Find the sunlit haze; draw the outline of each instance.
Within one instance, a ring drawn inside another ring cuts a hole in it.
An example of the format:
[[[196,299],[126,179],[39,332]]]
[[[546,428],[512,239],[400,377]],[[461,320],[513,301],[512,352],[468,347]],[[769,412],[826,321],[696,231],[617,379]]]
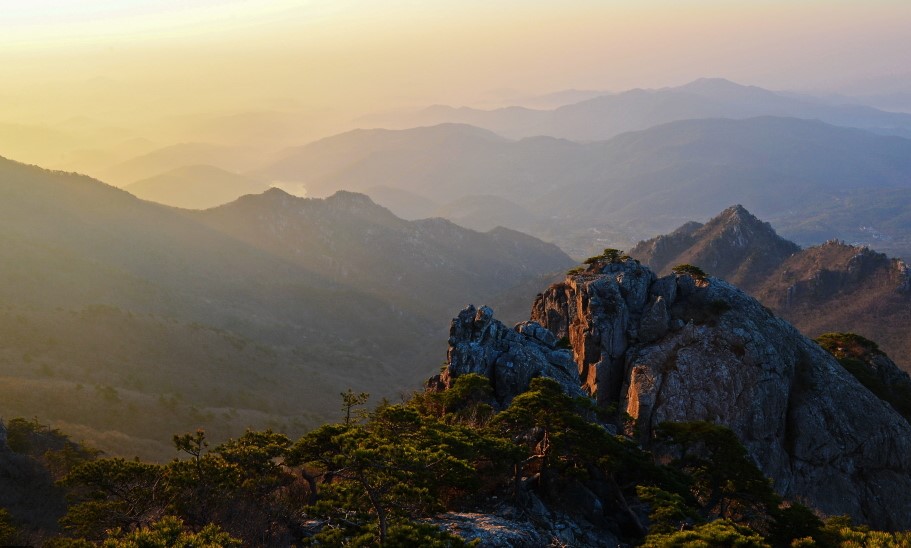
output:
[[[897,1],[634,1],[463,1],[239,0],[160,1],[0,0],[0,143],[6,148],[0,154],[63,169],[97,170],[141,152],[179,142],[198,141],[255,145],[272,151],[356,126],[362,114],[441,103],[490,107],[522,103],[524,98],[565,89],[611,90],[676,85],[709,75],[773,89],[822,92],[872,93],[871,83],[904,92],[911,84],[910,3]]]

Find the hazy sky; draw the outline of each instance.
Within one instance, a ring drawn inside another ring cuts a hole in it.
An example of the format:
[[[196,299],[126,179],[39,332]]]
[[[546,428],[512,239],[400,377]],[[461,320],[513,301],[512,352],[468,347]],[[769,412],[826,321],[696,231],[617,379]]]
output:
[[[862,89],[863,81],[898,86],[911,82],[911,3],[906,0],[713,0],[330,0],[0,0],[0,122],[53,125],[87,123],[123,127],[124,137],[141,125],[147,138],[158,128],[180,126],[173,116],[228,113],[244,110],[297,110],[311,117],[313,128],[331,127],[325,120],[344,120],[364,112],[433,103],[466,104],[570,88],[616,90],[681,84],[702,76],[718,76],[775,89],[821,90]]]

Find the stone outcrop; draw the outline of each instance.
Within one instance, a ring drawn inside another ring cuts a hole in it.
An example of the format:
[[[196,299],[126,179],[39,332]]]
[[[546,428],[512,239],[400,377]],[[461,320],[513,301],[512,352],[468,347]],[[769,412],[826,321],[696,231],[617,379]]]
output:
[[[731,427],[782,496],[806,502],[827,515],[848,514],[859,521],[883,528],[911,528],[911,426],[889,406],[860,384],[832,356],[752,298],[728,283],[712,278],[697,280],[685,275],[659,278],[634,260],[617,263],[596,263],[585,271],[547,289],[533,304],[532,320],[554,332],[555,337],[568,337],[584,390],[604,406],[614,403],[634,418],[643,443],[647,444],[654,428],[663,421],[707,420]]]
[[[630,336],[638,333],[640,319],[648,303],[650,308],[658,307],[657,299],[650,299],[649,291],[656,279],[651,271],[632,261],[626,263],[601,265],[605,275],[592,275],[593,269],[581,276],[571,276],[563,283],[553,285],[534,302],[531,319],[552,330],[557,337],[567,337],[573,349],[573,354],[585,390],[596,398],[601,405],[618,400],[625,367],[625,356],[629,346]],[[656,328],[652,313],[647,315],[646,331],[651,336]],[[670,292],[664,283],[663,288]]]
[[[496,514],[482,513],[447,513],[436,517],[429,522],[467,540],[478,541],[477,548],[538,548],[544,546],[570,546],[582,548],[597,547],[613,547],[622,545],[618,538],[603,529],[595,527],[576,516],[547,510],[538,500],[537,505],[523,511],[505,504],[497,508]]]
[[[877,353],[868,357],[867,364],[871,372],[882,385],[900,389],[911,394],[911,376],[906,372],[902,370],[886,355],[881,353]]]
[[[478,541],[478,548],[534,548],[550,545],[550,540],[540,529],[537,525],[530,522],[520,522],[489,514],[473,513],[447,513],[433,519],[431,523],[450,533],[464,538]]]
[[[449,339],[448,366],[440,377],[430,382],[447,389],[458,376],[470,373],[476,373],[489,378],[494,389],[495,396],[499,404],[507,405],[514,396],[527,390],[531,380],[539,376],[554,378],[569,395],[583,395],[576,366],[570,350],[558,348],[558,341],[552,332],[533,321],[522,322],[513,328],[508,327],[493,317],[493,310],[485,305],[478,309],[471,305],[459,313],[458,317],[452,320]]]

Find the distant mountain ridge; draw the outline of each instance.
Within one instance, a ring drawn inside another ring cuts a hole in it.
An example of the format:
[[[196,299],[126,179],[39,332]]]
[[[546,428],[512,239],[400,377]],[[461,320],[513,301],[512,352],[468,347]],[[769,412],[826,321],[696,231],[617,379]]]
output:
[[[430,321],[439,314],[445,314],[444,306],[473,291],[482,299],[487,299],[527,278],[567,268],[573,261],[556,246],[505,228],[497,228],[484,234],[463,228],[443,219],[404,221],[362,194],[340,191],[323,200],[294,197],[278,189],[271,189],[260,195],[250,195],[221,207],[191,214],[205,225],[266,250],[290,262],[301,264],[323,276],[388,299],[393,295],[398,308],[411,302],[411,313],[419,313]]]
[[[189,209],[205,209],[234,201],[239,196],[247,194],[261,193],[269,187],[268,182],[226,171],[211,165],[190,165],[176,168],[149,178],[135,182],[123,188],[140,198],[171,206]]]
[[[736,283],[778,314],[787,319],[809,336],[814,337],[826,332],[854,332],[874,340],[906,370],[911,370],[911,323],[899,320],[907,317],[911,299],[911,278],[905,261],[893,259],[864,247],[850,245],[834,240],[804,249],[778,236],[769,224],[760,221],[741,206],[733,206],[703,225],[689,223],[671,234],[641,242],[628,253],[660,272],[668,272],[676,264],[689,263],[700,267],[710,274]]]
[[[336,394],[349,386],[389,398],[431,372],[443,348],[433,344],[445,328],[445,310],[470,299],[490,299],[573,263],[555,246],[503,228],[482,234],[440,220],[405,222],[360,194],[340,193],[326,200],[297,198],[276,189],[204,212],[180,210],[145,201],[88,177],[46,170],[0,159],[0,379],[0,415],[36,416],[52,421],[71,420],[69,430],[108,450],[159,456],[166,450],[150,440],[166,440],[175,432],[217,422],[216,438],[251,425],[275,424],[296,432],[328,419],[336,408]],[[520,292],[513,297],[527,301],[532,294]],[[141,420],[156,412],[162,421]]]
[[[231,146],[200,142],[180,143],[160,148],[109,167],[92,174],[108,182],[121,187],[176,169],[197,165],[212,165],[226,171],[237,172],[248,171],[260,163],[260,151],[241,146]]]
[[[579,141],[596,141],[608,139],[625,132],[642,130],[669,122],[693,119],[716,118],[742,119],[760,116],[789,117],[820,120],[830,124],[864,129],[884,134],[911,137],[911,115],[885,111],[857,104],[835,104],[809,97],[781,94],[754,86],[741,85],[721,78],[702,78],[681,86],[657,89],[636,89],[614,94],[604,94],[548,110],[513,107],[485,110],[437,105],[415,112],[411,116],[381,117],[364,120],[383,127],[396,128],[445,123],[465,123],[488,129],[501,135],[516,139],[543,135]]]
[[[371,130],[342,134],[289,152],[285,158],[258,173],[268,179],[303,182],[314,195],[327,194],[338,188],[361,192],[380,185],[401,191],[400,197],[387,192],[384,204],[396,212],[396,200],[403,200],[403,209],[413,210],[417,195],[440,205],[489,195],[516,205],[501,210],[521,208],[532,214],[516,220],[508,217],[501,223],[553,242],[579,259],[605,247],[629,247],[645,236],[669,231],[690,219],[705,219],[733,203],[740,203],[782,227],[782,232],[802,244],[817,243],[831,237],[873,243],[895,254],[911,253],[911,241],[902,236],[910,226],[899,198],[911,192],[911,140],[793,118],[762,117],[743,120],[715,119],[680,121],[621,135],[607,141],[584,144],[546,137],[509,141],[482,130],[453,125],[403,130]],[[883,223],[881,239],[860,227],[877,227]]]

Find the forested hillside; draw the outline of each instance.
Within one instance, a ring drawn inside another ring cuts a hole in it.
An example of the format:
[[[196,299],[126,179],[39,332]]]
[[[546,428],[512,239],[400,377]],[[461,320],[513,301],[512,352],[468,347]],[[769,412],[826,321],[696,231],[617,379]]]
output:
[[[449,311],[471,299],[493,299],[503,294],[526,303],[535,291],[514,293],[513,288],[567,267],[572,261],[555,246],[503,228],[482,234],[442,221],[406,222],[362,196],[345,192],[327,200],[301,200],[276,189],[209,212],[192,212],[150,203],[90,178],[0,160],[0,379],[0,416],[38,416],[112,453],[164,459],[170,454],[166,441],[172,431],[206,426],[217,440],[248,427],[273,427],[297,434],[328,419],[337,392],[354,382],[378,396],[392,397],[434,372],[446,349],[442,339]]]

